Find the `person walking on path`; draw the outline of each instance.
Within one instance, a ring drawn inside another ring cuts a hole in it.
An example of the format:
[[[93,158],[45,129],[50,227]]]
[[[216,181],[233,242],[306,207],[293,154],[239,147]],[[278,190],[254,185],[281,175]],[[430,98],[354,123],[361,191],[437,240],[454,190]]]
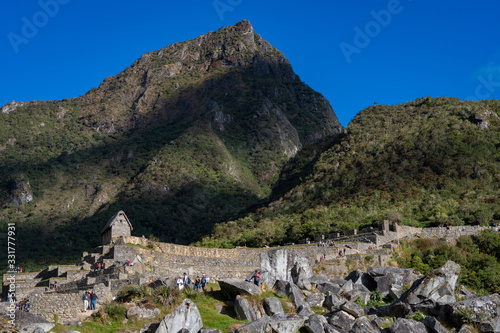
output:
[[[179,290],[182,290],[184,286],[182,277],[179,277],[176,282]]]
[[[207,282],[206,275],[204,274],[203,273],[201,281],[201,285],[203,292],[206,292],[206,289],[205,289]]]
[[[89,302],[90,300],[89,296],[87,292],[84,292],[83,296],[82,294],[82,298],[84,307],[84,312],[86,312],[87,311],[89,307]]]
[[[252,277],[253,280],[255,285],[259,286],[260,280],[260,272],[257,270],[255,270],[255,272],[253,276]]]
[[[194,290],[196,291],[200,289],[201,281],[200,277],[198,276],[197,276],[194,283]]]
[[[96,302],[98,298],[97,294],[93,290],[90,296],[91,302],[91,308],[92,310],[96,310]]]
[[[184,287],[188,287],[191,281],[190,280],[186,273],[183,274],[183,279],[182,277]]]

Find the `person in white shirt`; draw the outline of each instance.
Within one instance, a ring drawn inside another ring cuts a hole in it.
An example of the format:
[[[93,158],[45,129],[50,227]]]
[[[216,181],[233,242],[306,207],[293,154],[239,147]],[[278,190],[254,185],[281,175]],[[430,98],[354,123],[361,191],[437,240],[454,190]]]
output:
[[[176,280],[178,281],[176,282],[179,289],[180,290],[182,290],[184,286],[183,280],[182,277],[180,277]]]

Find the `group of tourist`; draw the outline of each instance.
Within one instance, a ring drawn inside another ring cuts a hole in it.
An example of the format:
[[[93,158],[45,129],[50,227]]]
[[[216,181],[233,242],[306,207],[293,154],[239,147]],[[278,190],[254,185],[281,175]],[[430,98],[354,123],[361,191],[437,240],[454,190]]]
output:
[[[84,312],[86,312],[88,310],[95,310],[96,308],[96,304],[98,297],[94,290],[90,291],[92,292],[88,291],[84,292],[83,296],[82,294],[82,299],[84,307]]]
[[[183,276],[179,277],[176,282],[177,285],[179,290],[181,290],[185,288],[190,288],[191,283],[192,284],[194,284],[194,289],[195,291],[199,291],[200,289],[204,292],[206,292],[206,286],[210,278],[206,277],[206,274],[202,274],[202,277],[198,276],[196,278],[194,282],[194,283],[191,280],[187,275],[188,274],[184,273]]]
[[[96,263],[95,265],[94,263],[93,269],[94,271],[98,271],[106,269],[105,268],[105,264],[103,263]]]
[[[9,273],[22,273],[23,268],[21,267],[16,267],[14,268],[9,270]]]
[[[319,247],[326,247],[335,246],[335,242],[332,240],[328,241],[319,241],[317,245]]]
[[[23,301],[16,303],[16,310],[25,311],[29,312],[30,305],[29,300],[23,300]]]

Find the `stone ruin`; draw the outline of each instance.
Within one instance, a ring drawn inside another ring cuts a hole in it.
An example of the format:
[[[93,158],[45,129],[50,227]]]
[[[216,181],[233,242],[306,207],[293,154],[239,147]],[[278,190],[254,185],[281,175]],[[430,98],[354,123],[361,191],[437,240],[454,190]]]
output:
[[[338,247],[296,246],[292,249],[287,248],[271,249],[252,249],[248,248],[222,249],[192,247],[158,242],[141,237],[131,236],[132,225],[124,212],[120,211],[108,221],[102,231],[103,244],[90,252],[83,252],[81,264],[76,266],[50,266],[40,272],[16,274],[16,293],[18,301],[25,298],[30,300],[32,313],[53,322],[56,314],[62,323],[85,319],[91,313],[82,311],[81,298],[83,291],[95,290],[99,297],[98,304],[110,302],[118,293],[123,286],[162,283],[175,287],[175,280],[185,272],[192,278],[206,274],[213,281],[232,279],[245,280],[258,268],[262,271],[263,282],[273,284],[278,280],[294,280],[290,273],[292,267],[297,267],[294,274],[309,278],[311,274],[311,266],[320,262],[320,258],[331,261],[334,271],[324,271],[333,276],[341,276],[346,274],[348,269],[345,260],[363,262],[367,255],[373,258],[372,264],[383,266],[389,264],[391,243],[401,237],[415,237],[420,235],[439,236],[444,232],[435,227],[433,232],[394,224],[392,228],[385,222],[379,230],[368,229],[356,232],[344,239],[334,238],[338,241],[351,242],[345,244],[348,253],[342,258],[337,258]],[[476,227],[468,227],[462,231],[446,229],[447,234],[459,234],[463,232],[475,233],[483,229]],[[4,276],[3,294],[5,299],[9,281]],[[94,270],[101,263],[102,270]],[[374,250],[371,245],[378,246]],[[301,286],[301,282],[293,281]]]

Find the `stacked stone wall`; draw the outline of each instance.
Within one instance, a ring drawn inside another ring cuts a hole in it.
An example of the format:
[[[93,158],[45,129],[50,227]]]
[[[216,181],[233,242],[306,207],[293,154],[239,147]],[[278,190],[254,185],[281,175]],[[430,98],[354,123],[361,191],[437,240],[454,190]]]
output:
[[[486,226],[452,226],[448,228],[444,227],[426,228],[422,229],[422,231],[419,235],[419,237],[424,238],[457,238],[461,236],[469,236],[474,235],[484,230],[492,230],[499,229],[494,227]]]

